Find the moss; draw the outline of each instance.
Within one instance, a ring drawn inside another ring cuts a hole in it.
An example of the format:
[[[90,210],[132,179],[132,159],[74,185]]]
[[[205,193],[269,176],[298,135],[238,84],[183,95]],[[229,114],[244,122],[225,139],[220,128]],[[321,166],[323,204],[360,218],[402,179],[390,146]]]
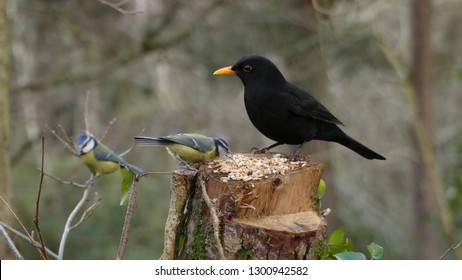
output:
[[[196,224],[194,229],[193,236],[194,240],[193,240],[189,256],[191,260],[202,260],[205,258],[206,252],[206,240],[207,236],[204,231],[204,227],[203,220],[198,220]]]
[[[235,257],[236,260],[250,260],[255,259],[255,253],[253,247],[249,244],[242,242],[241,244],[241,248],[236,252]]]
[[[207,254],[206,247],[208,235],[207,225],[205,223],[204,218],[201,214],[202,210],[201,204],[194,200],[191,208],[192,212],[190,218],[194,220],[194,226],[192,234],[193,239],[190,248],[189,259],[196,260],[201,260],[205,259]]]
[[[314,260],[326,259],[327,255],[326,254],[326,249],[325,251],[327,244],[326,245],[327,237],[327,233],[328,232],[324,231],[322,237],[319,241],[311,243],[308,254],[307,259]]]

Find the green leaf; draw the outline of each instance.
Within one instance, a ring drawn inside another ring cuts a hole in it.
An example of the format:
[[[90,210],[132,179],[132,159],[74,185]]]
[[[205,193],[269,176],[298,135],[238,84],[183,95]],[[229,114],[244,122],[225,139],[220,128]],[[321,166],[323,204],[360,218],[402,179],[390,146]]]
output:
[[[329,245],[331,255],[333,255],[344,252],[352,251],[353,249],[353,243],[351,239],[347,238],[345,238],[345,231],[342,229],[338,229],[333,232],[329,238],[328,243],[328,247]]]
[[[346,242],[345,251],[353,251],[354,249],[353,243],[351,239],[347,238],[346,237]]]
[[[328,241],[329,244],[345,244],[345,240],[344,235],[345,237],[345,231],[342,229],[338,229],[331,233],[331,234]]]
[[[364,254],[359,252],[344,252],[336,254],[333,256],[338,260],[366,260],[366,258]]]
[[[130,168],[124,167],[120,169],[123,178],[121,188],[121,198],[120,205],[124,205],[127,203],[132,185],[134,181],[135,174]]]
[[[367,248],[373,260],[374,259],[381,259],[383,255],[383,247],[373,242],[371,244],[367,245]]]
[[[327,186],[326,185],[324,180],[322,179],[320,179],[320,180],[317,191],[317,195],[318,199],[321,199],[324,195],[326,191]]]

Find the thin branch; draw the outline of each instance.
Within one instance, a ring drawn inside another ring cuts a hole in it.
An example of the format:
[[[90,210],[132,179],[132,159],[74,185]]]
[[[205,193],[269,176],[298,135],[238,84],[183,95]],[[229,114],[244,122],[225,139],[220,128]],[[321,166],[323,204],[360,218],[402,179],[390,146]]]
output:
[[[4,238],[8,246],[12,252],[15,256],[17,260],[24,260],[23,256],[21,254],[10,237],[9,236],[2,224],[0,224],[0,232],[1,234]]]
[[[220,221],[215,207],[208,196],[204,181],[201,179],[199,179],[200,184],[203,198],[210,211],[210,217],[211,215],[214,231],[214,235],[219,253],[222,260],[226,260],[223,247],[221,243],[220,234]]]
[[[82,215],[79,221],[75,224],[70,227],[70,231],[71,230],[77,227],[91,216],[101,203],[102,198],[101,198],[97,192],[95,192],[94,195],[94,203],[87,208]]]
[[[49,259],[48,255],[45,249],[46,247],[44,243],[42,232],[41,232],[39,224],[39,216],[40,202],[41,194],[43,183],[44,174],[45,173],[41,172],[39,187],[39,188],[36,201],[36,205],[34,223],[37,230],[38,235],[41,246],[41,249],[43,254],[47,260]],[[44,137],[42,133],[41,140],[42,147],[41,162],[41,170],[43,170],[44,164],[45,137]]]
[[[455,250],[462,245],[462,239],[461,241],[455,244],[454,244],[445,251],[443,255],[438,259],[442,260],[451,250]]]
[[[157,41],[147,44],[141,51],[137,50],[127,53],[120,57],[118,57],[104,65],[93,70],[86,70],[79,73],[67,73],[47,79],[35,81],[27,84],[14,87],[11,90],[12,93],[19,93],[25,91],[38,91],[44,89],[44,88],[55,87],[67,84],[71,81],[75,83],[82,83],[101,79],[108,76],[119,69],[138,61],[156,51],[168,48],[181,42],[192,35],[197,28],[197,24],[199,24],[217,8],[219,7],[223,0],[218,0],[212,2],[209,6],[201,10],[193,22],[189,24],[185,25],[185,27],[176,31],[169,37],[161,41]]]
[[[75,217],[87,200],[89,194],[92,186],[93,186],[94,181],[97,177],[96,175],[92,174],[85,184],[85,189],[83,193],[82,197],[73,210],[69,216],[66,222],[63,233],[61,237],[61,241],[59,246],[58,255],[58,260],[62,260],[63,258],[65,248],[68,236],[72,228],[72,223]]]
[[[28,241],[34,246],[38,248],[41,248],[41,246],[39,242],[35,241],[35,239],[33,239],[31,240],[32,237],[30,235],[26,235],[17,230],[16,229],[1,221],[0,220],[0,225],[4,226],[3,227],[11,232],[17,236],[23,239]],[[53,251],[46,247],[45,249],[50,256],[56,259],[58,258],[57,254],[53,252]]]
[[[34,246],[40,255],[42,259],[45,259],[45,256],[44,256],[42,251],[39,246],[36,245],[37,242],[34,239],[29,233],[27,229],[16,214],[10,206],[0,194],[0,198],[17,221],[22,228],[26,235],[30,243],[30,244],[34,245]]]
[[[60,124],[58,124],[58,128],[60,129],[62,134],[63,134],[64,140],[68,143],[70,143],[72,147],[72,145],[73,141],[71,140],[63,126]]]
[[[108,124],[105,129],[99,140],[101,142],[103,142],[108,133],[117,120],[117,117],[114,117]]]
[[[124,258],[126,246],[128,242],[129,231],[132,223],[135,206],[138,193],[138,187],[140,178],[148,174],[143,173],[141,174],[137,174],[134,179],[131,188],[130,196],[129,201],[127,206],[127,210],[123,226],[120,240],[116,259],[121,260]]]
[[[37,168],[37,170],[38,170],[44,174],[44,175],[49,177],[54,180],[63,184],[67,184],[78,187],[82,188],[87,187],[83,184],[81,184],[76,182],[63,180],[51,174],[44,171],[43,169]]]
[[[79,157],[79,153],[78,152],[73,145],[72,142],[68,142],[64,139],[69,139],[69,138],[65,132],[64,134],[64,138],[58,135],[55,130],[54,130],[47,125],[46,124],[46,129],[59,141],[64,145],[65,149],[66,149],[75,156]],[[58,126],[60,126],[59,124]]]
[[[90,93],[90,91],[87,91],[85,100],[84,109],[84,116],[85,132],[86,134],[90,134],[90,129],[88,115],[88,104]]]
[[[133,141],[132,144],[132,146],[125,151],[118,155],[119,157],[123,157],[124,156],[130,152],[134,149],[135,149],[137,145],[136,146],[136,142]],[[143,128],[138,135],[142,135],[145,130],[145,128]]]
[[[130,1],[131,0],[123,0],[118,3],[114,3],[104,0],[96,0],[99,2],[104,5],[108,6],[117,11],[123,14],[134,14],[143,13],[143,11],[141,10],[136,10],[130,11],[120,7],[122,6]]]

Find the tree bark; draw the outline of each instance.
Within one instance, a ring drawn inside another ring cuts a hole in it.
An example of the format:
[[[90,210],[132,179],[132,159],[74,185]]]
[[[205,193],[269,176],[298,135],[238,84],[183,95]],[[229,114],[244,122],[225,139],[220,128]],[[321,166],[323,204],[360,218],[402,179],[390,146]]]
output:
[[[170,209],[166,227],[163,259],[316,259],[320,257],[327,227],[324,217],[319,212],[317,204],[317,189],[324,165],[306,159],[307,165],[295,171],[270,176],[261,180],[222,180],[223,173],[215,173],[213,165],[207,164],[201,165],[198,172],[192,172],[188,170],[176,170],[172,176]],[[256,155],[266,157],[271,157],[271,155]]]
[[[10,124],[9,93],[10,69],[10,59],[8,33],[8,24],[6,0],[0,0],[0,194],[10,205],[11,203],[10,172],[10,155],[9,150]],[[10,223],[12,219],[12,215],[3,204],[0,208],[0,219],[6,223]],[[0,242],[0,259],[4,259],[12,256],[5,242]]]
[[[414,0],[411,7],[412,29],[412,50],[413,56],[411,74],[412,83],[416,91],[418,111],[423,124],[428,142],[433,144],[433,113],[432,80],[431,69],[432,65],[431,34],[431,0]],[[423,159],[422,152],[419,147],[417,140],[415,140],[415,149],[418,159],[414,164],[414,215],[415,247],[414,257],[418,259],[427,259],[435,257],[435,252],[441,251],[438,245],[439,236],[435,224],[429,221],[432,212],[437,211],[436,202],[431,187],[431,183]],[[425,243],[425,247],[420,245]]]

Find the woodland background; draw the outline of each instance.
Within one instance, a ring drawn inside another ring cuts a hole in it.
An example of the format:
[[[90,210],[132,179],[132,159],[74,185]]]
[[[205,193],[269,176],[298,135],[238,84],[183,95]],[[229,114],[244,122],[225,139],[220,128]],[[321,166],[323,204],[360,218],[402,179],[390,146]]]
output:
[[[308,90],[345,124],[347,133],[386,157],[387,161],[368,161],[340,145],[313,141],[304,146],[302,153],[326,164],[325,179],[328,189],[322,205],[333,210],[328,217],[329,231],[342,227],[352,240],[357,251],[365,251],[365,245],[373,241],[383,246],[385,259],[435,259],[462,239],[462,56],[462,0],[411,0],[407,1],[339,0],[241,1],[219,0],[186,1],[176,0],[131,0],[119,7],[109,6],[110,1],[0,0],[0,192],[28,228],[32,230],[40,173],[42,148],[41,135],[45,137],[44,167],[47,172],[64,179],[84,183],[91,173],[45,129],[46,124],[55,129],[60,123],[73,137],[84,131],[83,113],[86,93],[90,92],[89,112],[90,130],[100,137],[111,118],[118,117],[104,142],[115,151],[121,152],[132,146],[132,138],[145,128],[144,135],[165,135],[183,132],[195,132],[227,139],[233,151],[248,151],[251,147],[272,144],[250,124],[243,103],[243,86],[237,77],[212,76],[214,70],[232,64],[244,54],[261,54],[274,60],[288,80]],[[65,259],[115,259],[126,208],[119,206],[121,175],[115,173],[98,179],[94,189],[102,198],[102,204],[87,221],[70,233]],[[143,177],[125,259],[158,259],[163,249],[163,231],[169,204],[169,174]],[[56,251],[66,218],[81,196],[82,190],[45,177],[40,204],[40,222],[45,244]],[[126,160],[149,171],[170,171],[177,167],[177,162],[162,149],[141,147],[124,156]],[[26,259],[38,259],[38,254],[26,241],[15,237],[14,241]],[[0,220],[19,228],[1,201]],[[0,243],[2,259],[10,256],[2,238]],[[449,253],[445,258],[458,258],[459,248]],[[275,149],[281,152],[291,152],[292,146]]]

